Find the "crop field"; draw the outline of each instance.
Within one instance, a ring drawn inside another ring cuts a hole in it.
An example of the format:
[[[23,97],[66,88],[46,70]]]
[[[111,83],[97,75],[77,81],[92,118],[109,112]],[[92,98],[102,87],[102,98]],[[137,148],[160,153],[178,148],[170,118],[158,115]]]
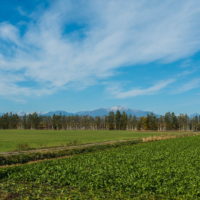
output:
[[[194,136],[146,143],[142,143],[135,145],[129,145],[98,152],[78,155],[65,159],[57,159],[50,161],[45,161],[40,163],[26,164],[22,166],[3,168],[0,169],[0,199],[149,199],[200,199],[200,136]]]
[[[126,131],[122,131],[90,130],[68,130],[66,131],[62,130],[58,131],[50,130],[0,130],[0,152],[5,152],[21,150],[26,150],[32,148],[52,147],[55,146],[65,146],[92,143],[108,141],[125,140],[140,138],[144,137],[164,135],[171,135],[184,134],[181,132],[142,132]]]

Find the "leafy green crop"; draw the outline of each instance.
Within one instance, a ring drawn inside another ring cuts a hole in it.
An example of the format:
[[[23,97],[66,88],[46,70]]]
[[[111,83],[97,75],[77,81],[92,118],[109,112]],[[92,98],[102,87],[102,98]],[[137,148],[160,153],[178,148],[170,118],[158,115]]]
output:
[[[0,169],[0,199],[92,199],[182,199],[200,199],[200,136],[194,136],[169,140],[146,143],[135,145],[129,145],[93,153],[79,155],[66,159],[62,159],[14,167]]]

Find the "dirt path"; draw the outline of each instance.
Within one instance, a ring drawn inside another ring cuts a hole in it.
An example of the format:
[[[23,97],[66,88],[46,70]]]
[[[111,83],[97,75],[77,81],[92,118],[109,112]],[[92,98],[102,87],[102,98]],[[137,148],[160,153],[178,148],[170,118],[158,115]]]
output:
[[[25,151],[13,152],[6,152],[0,153],[0,155],[7,156],[24,154],[31,153],[39,153],[37,152],[43,153],[59,151],[65,150],[76,149],[83,149],[89,147],[105,145],[109,145],[121,143],[124,143],[132,141],[140,141],[137,143],[142,143],[156,141],[171,139],[185,137],[191,136],[195,136],[200,135],[200,133],[191,133],[189,134],[177,135],[159,136],[155,136],[143,138],[139,138],[134,140],[125,140],[109,141],[98,143],[85,144],[73,146],[63,147],[54,147],[39,149],[29,150]],[[16,166],[20,166],[26,164],[38,163],[41,162],[49,160],[60,159],[71,157],[79,154],[73,154],[75,155],[71,155],[61,156],[53,158],[41,159],[34,161],[30,161],[25,163],[21,163],[8,165],[4,165],[0,166],[0,168],[4,168]]]
[[[39,160],[31,161],[24,163],[20,163],[8,165],[4,165],[0,166],[0,169],[3,168],[13,167],[20,166],[27,164],[31,164],[38,163],[51,160],[68,158],[79,154],[73,154],[75,155],[70,155],[64,156],[53,158],[41,159]]]

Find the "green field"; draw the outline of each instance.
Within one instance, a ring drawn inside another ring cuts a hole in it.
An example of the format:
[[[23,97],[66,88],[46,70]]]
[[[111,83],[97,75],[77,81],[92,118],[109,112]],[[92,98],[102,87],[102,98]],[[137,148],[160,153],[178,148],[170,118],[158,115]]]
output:
[[[47,161],[40,163],[31,164],[15,167],[0,169],[0,198],[3,199],[91,199],[168,199],[200,199],[200,136],[195,136],[168,140],[119,147],[114,149],[106,150],[99,152],[84,154],[65,159],[58,159],[51,161]]]
[[[164,135],[184,134],[181,132],[144,132],[122,131],[118,131],[98,130],[100,131],[94,130],[68,130],[66,131],[62,130],[58,131],[48,130],[0,130],[0,152],[4,152],[20,150],[20,147],[33,148],[37,148],[57,146],[64,146],[81,144],[101,142],[108,141],[122,140],[126,140],[144,137]]]

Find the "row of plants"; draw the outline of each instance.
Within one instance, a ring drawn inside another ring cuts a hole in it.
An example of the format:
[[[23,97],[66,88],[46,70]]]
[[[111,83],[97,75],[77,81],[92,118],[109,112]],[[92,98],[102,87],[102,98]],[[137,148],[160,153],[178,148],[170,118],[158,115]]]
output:
[[[16,167],[12,167],[0,169],[0,186],[1,198],[24,199],[149,199],[194,199],[200,199],[200,136],[195,136],[148,143],[143,143],[136,145],[132,145],[120,146],[102,151],[78,155],[65,159],[60,159]]]

